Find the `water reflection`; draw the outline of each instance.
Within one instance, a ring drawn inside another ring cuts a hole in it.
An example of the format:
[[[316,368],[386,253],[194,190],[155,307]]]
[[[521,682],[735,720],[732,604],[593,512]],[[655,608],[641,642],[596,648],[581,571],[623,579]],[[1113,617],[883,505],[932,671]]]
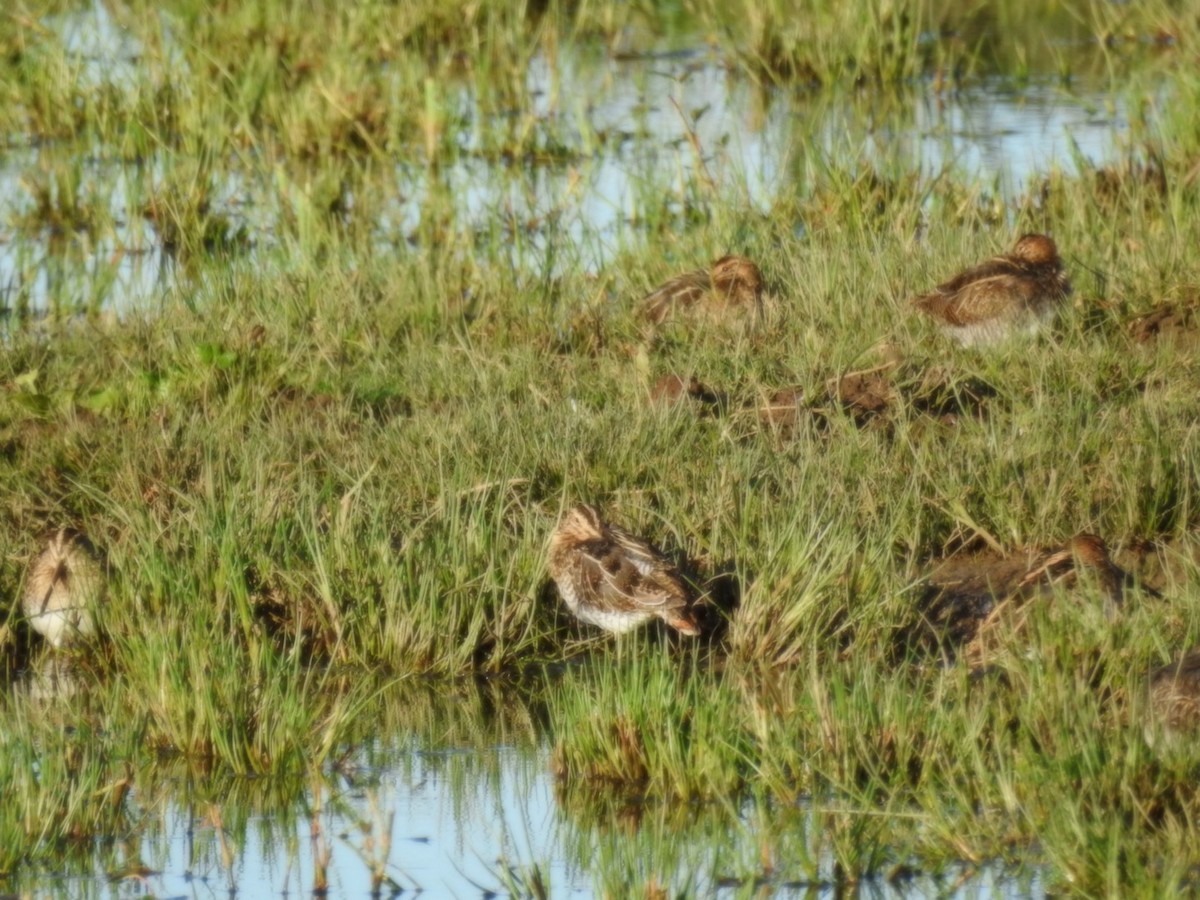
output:
[[[885,812],[733,798],[700,804],[652,803],[604,792],[561,789],[549,772],[543,698],[560,675],[525,684],[463,681],[448,686],[406,682],[385,687],[361,709],[361,742],[348,744],[322,773],[300,778],[231,778],[180,762],[165,762],[137,779],[123,833],[95,844],[90,863],[57,875],[23,873],[3,887],[42,896],[302,896],[323,889],[336,898],[421,889],[431,896],[537,895],[593,897],[642,895],[649,887],[691,896],[751,896],[762,890],[781,896],[834,896],[847,886],[836,861],[846,845],[856,854],[875,853],[881,876],[860,886],[866,895],[1025,896],[1042,891],[1036,873],[953,865],[937,877],[888,866],[910,853],[911,815],[891,819]]]
[[[311,185],[294,185],[272,165],[254,169],[254,159],[231,160],[199,172],[213,198],[209,213],[241,235],[256,258],[275,252],[308,206],[339,208],[344,217],[364,216],[380,247],[427,240],[448,217],[450,227],[488,248],[505,248],[522,267],[541,267],[552,240],[558,265],[603,270],[616,250],[652,222],[674,221],[711,202],[768,210],[780,197],[803,189],[803,172],[828,165],[872,164],[892,173],[953,171],[1016,194],[1051,166],[1072,170],[1081,159],[1100,164],[1114,157],[1128,129],[1124,100],[1099,83],[1061,87],[1057,80],[1031,81],[1017,88],[1003,79],[983,80],[953,92],[922,83],[897,92],[761,90],[711,51],[619,60],[596,46],[566,47],[551,57],[536,55],[528,65],[526,107],[497,116],[483,115],[465,84],[448,101],[457,122],[456,151],[432,174],[419,148],[395,166],[393,183],[321,188],[342,196],[317,198]],[[179,274],[164,251],[171,241],[143,219],[147,200],[156,191],[169,190],[175,168],[197,163],[166,156],[130,165],[91,148],[82,162],[79,148],[48,144],[12,152],[0,168],[0,207],[10,210],[7,241],[0,241],[0,307],[43,310],[53,303],[121,311],[162,298]],[[110,89],[130,89],[142,50],[99,2],[89,10],[46,20],[85,82],[102,78]],[[95,233],[72,233],[67,239],[18,223],[36,207],[34,184],[62,167],[78,174],[77,192],[108,211],[112,225]],[[162,15],[163,46],[172,49],[171,23]]]
[[[87,674],[77,658],[68,653],[58,652],[46,652],[33,661],[32,665],[19,674],[13,686],[14,695],[26,697],[33,705],[45,708],[71,700],[85,690]]]
[[[93,86],[111,86],[127,90],[136,88],[144,73],[146,58],[141,42],[116,20],[101,0],[94,0],[89,9],[50,16],[42,22],[46,29],[59,37],[67,57],[78,66],[78,76],[82,84]],[[163,66],[169,68],[173,77],[177,79],[187,78],[186,61],[179,49],[171,24],[164,16],[159,16],[158,24],[162,31],[162,46],[166,52],[162,60]]]

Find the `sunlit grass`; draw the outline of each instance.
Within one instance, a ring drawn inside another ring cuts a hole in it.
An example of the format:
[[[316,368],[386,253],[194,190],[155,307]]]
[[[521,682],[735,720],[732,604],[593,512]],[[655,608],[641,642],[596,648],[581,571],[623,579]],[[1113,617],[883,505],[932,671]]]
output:
[[[15,599],[38,531],[81,525],[105,551],[114,575],[100,645],[56,702],[10,687],[0,727],[0,871],[78,862],[89,842],[142,829],[127,794],[152,795],[162,757],[216,778],[264,777],[295,798],[382,726],[452,747],[549,741],[562,805],[588,842],[598,821],[633,820],[632,835],[604,840],[598,885],[703,890],[671,866],[687,810],[704,810],[705,852],[752,796],[768,827],[757,857],[742,844],[716,857],[747,891],[789,857],[791,877],[848,885],[918,866],[930,874],[1021,858],[1061,888],[1091,895],[1181,891],[1197,865],[1193,759],[1153,754],[1142,737],[1145,671],[1198,639],[1196,338],[1136,344],[1128,324],[1160,303],[1198,300],[1196,78],[1185,71],[1132,95],[1131,147],[1111,167],[1051,173],[1013,200],[952,170],[925,175],[895,147],[871,157],[823,145],[801,124],[769,209],[724,194],[698,164],[667,176],[649,167],[607,268],[597,275],[555,221],[529,223],[500,203],[485,227],[462,222],[451,168],[468,157],[499,166],[506,189],[531,191],[525,170],[582,165],[604,140],[654,142],[654,134],[592,135],[569,99],[535,117],[526,70],[580,36],[600,36],[603,54],[650,49],[705,33],[754,77],[837,90],[867,83],[920,92],[923,80],[1047,70],[1045,59],[1023,59],[1015,9],[1000,7],[994,23],[965,22],[927,3],[868,17],[861,3],[817,10],[801,24],[781,5],[700,9],[677,29],[668,10],[490,4],[324,8],[246,4],[217,15],[186,3],[111,11],[144,45],[137,77],[108,84],[50,32],[56,7],[0,19],[0,71],[8,75],[0,117],[14,160],[34,160],[1,227],[16,259],[0,358],[0,585]],[[1137,594],[1113,622],[1087,590],[1046,605],[999,650],[991,676],[897,652],[928,562],[960,546],[1045,547],[1086,529],[1129,553],[1148,540],[1169,563],[1162,602]],[[546,583],[542,550],[561,508],[585,500],[737,588],[725,638],[715,646],[637,634],[615,643],[567,621]],[[1051,336],[986,355],[954,350],[908,311],[905,298],[969,263],[1003,250],[1024,230],[1053,230],[1077,289]],[[752,330],[674,322],[649,341],[633,302],[658,280],[732,250],[755,257],[774,287],[769,318]],[[981,414],[942,418],[903,400],[869,428],[828,398],[829,381],[888,354],[994,390]],[[1059,11],[1110,71],[1170,71],[1196,20],[1167,7],[1092,4]],[[171,276],[153,308],[110,314],[105,299],[121,252],[159,252]],[[697,377],[730,397],[721,415],[648,404],[648,386],[670,372]],[[462,691],[462,716],[409,697],[400,712],[377,708],[379,677],[437,676],[440,691]],[[788,431],[761,423],[757,407],[784,386],[799,386],[819,412]],[[451,678],[539,673],[564,661],[514,710],[515,687],[482,698]],[[48,659],[15,611],[3,617],[6,672]],[[287,804],[230,794],[216,814],[235,845],[253,816]],[[391,222],[399,168],[423,173],[415,221]],[[512,891],[546,891],[540,860],[497,869]],[[391,878],[384,858],[366,856],[377,885]],[[36,287],[55,316],[28,301]]]
[[[781,313],[761,331],[737,336],[676,323],[648,350],[625,302],[578,314],[594,290],[582,275],[564,275],[559,306],[531,304],[513,274],[478,263],[479,311],[463,317],[445,299],[464,274],[414,259],[348,272],[338,263],[299,265],[294,275],[212,265],[188,304],[119,323],[76,321],[12,332],[4,361],[8,584],[16,585],[34,533],[46,524],[80,523],[106,548],[116,576],[103,624],[109,641],[99,678],[125,699],[115,739],[136,741],[122,758],[137,760],[146,746],[238,772],[301,772],[343,739],[358,703],[332,690],[323,666],[448,675],[509,670],[575,653],[541,566],[545,537],[564,502],[597,501],[631,527],[694,558],[703,572],[733,571],[742,590],[718,669],[693,647],[648,646],[645,634],[606,648],[553,692],[548,715],[564,789],[718,801],[750,789],[793,802],[809,796],[846,810],[825,831],[843,877],[872,877],[903,862],[931,867],[1039,853],[1064,878],[1102,890],[1113,877],[1103,862],[1116,831],[1078,827],[1109,807],[1123,812],[1126,853],[1148,852],[1159,829],[1190,829],[1187,768],[1152,769],[1137,726],[1099,698],[1136,695],[1142,671],[1195,639],[1194,566],[1111,640],[1098,609],[1083,608],[1014,645],[1004,686],[970,684],[961,670],[897,669],[890,639],[910,615],[914,584],[928,558],[981,532],[1008,548],[1051,543],[1088,528],[1112,540],[1177,539],[1195,529],[1194,368],[1186,348],[1132,346],[1124,318],[1159,302],[1136,273],[1150,262],[1109,238],[1127,215],[1158,223],[1137,187],[1096,230],[1075,209],[1088,199],[1091,181],[1058,179],[1064,218],[1053,223],[1059,244],[1129,292],[1096,296],[1085,275],[1053,338],[988,356],[953,351],[903,309],[905,294],[1012,241],[1009,228],[963,234],[949,209],[919,246],[895,240],[887,223],[826,227],[804,243],[751,247],[785,298]],[[999,389],[983,416],[946,424],[901,406],[888,429],[862,429],[838,410],[789,436],[759,425],[754,405],[772,388],[798,383],[813,393],[887,337],[909,357],[980,378]],[[732,411],[716,418],[648,406],[645,391],[657,373],[681,370],[732,393]],[[92,797],[123,775],[115,759],[98,766],[73,802],[71,780],[42,780],[23,808],[33,822],[59,792],[86,820],[61,826],[103,833],[112,824]],[[1139,874],[1145,884],[1172,883],[1182,862]],[[1159,283],[1187,284],[1185,256],[1173,271],[1154,270]],[[627,272],[661,264],[630,249],[620,264]],[[31,831],[21,833],[13,859],[29,858]],[[916,837],[884,820],[924,822]],[[562,340],[585,321],[590,338]],[[89,716],[69,700],[62,716]],[[1196,237],[1184,224],[1169,241]]]

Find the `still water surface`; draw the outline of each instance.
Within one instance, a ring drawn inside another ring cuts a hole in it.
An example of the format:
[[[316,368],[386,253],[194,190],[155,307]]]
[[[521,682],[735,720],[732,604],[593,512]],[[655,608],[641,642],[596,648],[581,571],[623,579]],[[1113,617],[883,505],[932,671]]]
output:
[[[550,770],[551,743],[541,700],[561,676],[551,675],[533,685],[462,681],[444,686],[403,680],[382,688],[365,714],[385,732],[348,749],[302,789],[261,779],[212,778],[164,767],[164,776],[132,798],[131,834],[97,844],[93,864],[69,873],[26,873],[14,887],[44,897],[291,897],[312,895],[322,880],[331,897],[369,897],[373,870],[384,873],[381,896],[419,891],[430,897],[538,896],[620,897],[656,884],[673,896],[838,896],[828,828],[858,821],[870,832],[882,824],[880,810],[848,810],[833,800],[785,804],[749,799],[700,804],[639,802],[602,793],[564,791]],[[860,885],[862,895],[880,897],[1030,897],[1044,894],[1038,868],[1018,870],[953,863],[936,876],[910,871],[894,880],[895,860],[884,865],[883,876]],[[83,679],[45,659],[16,689],[35,693],[50,715],[63,697],[89,690]],[[901,833],[914,833],[920,825],[900,822]]]
[[[829,165],[871,165],[887,172],[950,173],[1008,198],[1034,188],[1046,171],[1104,164],[1120,154],[1128,140],[1127,98],[1107,84],[1084,80],[983,78],[949,92],[922,81],[898,92],[761,90],[710,50],[616,59],[598,47],[567,47],[550,58],[535,55],[526,72],[529,106],[500,116],[482,115],[466,85],[447,99],[458,112],[457,155],[432,175],[422,162],[397,159],[391,198],[373,225],[380,247],[396,253],[410,248],[434,193],[453,204],[456,228],[489,246],[504,245],[517,265],[541,270],[553,241],[554,266],[601,272],[623,245],[645,240],[642,222],[678,213],[695,200],[697,179],[712,183],[716,201],[766,211],[810,171]],[[53,301],[116,310],[153,307],[170,294],[179,277],[153,226],[140,214],[153,185],[161,179],[168,160],[151,158],[134,167],[99,147],[83,165],[83,194],[101,199],[113,216],[111,232],[84,242],[70,258],[45,235],[11,227],[35,203],[25,178],[64,150],[53,145],[19,147],[0,157],[0,209],[10,210],[9,223],[0,223],[0,307],[44,309]],[[278,171],[249,169],[232,158],[218,178],[215,211],[246,239],[254,263],[269,262],[281,244],[277,227],[300,187],[281,185]],[[78,65],[80,76],[124,90],[135,83],[142,47],[97,3],[90,11],[47,20]],[[524,146],[555,148],[541,160],[507,160],[495,151],[498,135],[521,133]],[[163,46],[172,47],[171,23],[163,16]]]

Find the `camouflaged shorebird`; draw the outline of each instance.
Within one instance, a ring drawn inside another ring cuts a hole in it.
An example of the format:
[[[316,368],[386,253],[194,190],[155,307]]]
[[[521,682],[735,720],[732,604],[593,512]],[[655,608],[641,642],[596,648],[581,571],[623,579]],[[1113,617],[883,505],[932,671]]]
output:
[[[92,636],[95,632],[92,612],[103,598],[105,583],[103,571],[92,545],[82,533],[65,527],[52,536],[47,547],[33,560],[27,575],[22,605],[31,626],[55,648]]]
[[[1154,722],[1169,733],[1177,734],[1194,731],[1200,726],[1200,650],[1194,650],[1179,658],[1152,671],[1149,677],[1149,693],[1151,710]]]
[[[1030,600],[1052,594],[1055,589],[1076,590],[1082,574],[1093,580],[1103,597],[1106,613],[1114,616],[1124,603],[1125,588],[1133,579],[1113,562],[1106,542],[1095,534],[1079,533],[1056,549],[1020,553],[1001,559],[949,559],[929,575],[919,603],[920,622],[903,634],[907,643],[940,645],[950,654],[965,646],[968,659],[976,660],[987,656],[997,634],[1012,633],[1022,627]]]
[[[1097,535],[1084,532],[1069,539],[1059,550],[1046,552],[1021,580],[1018,589],[1026,589],[1036,585],[1044,589],[1060,582],[1070,588],[1077,583],[1080,571],[1089,571],[1101,590],[1108,608],[1114,612],[1123,605],[1125,586],[1131,577],[1114,563],[1107,543]]]
[[[698,269],[670,279],[645,297],[640,303],[642,317],[656,324],[660,324],[676,312],[683,310],[696,310],[714,318],[737,312],[747,312],[756,317],[762,313],[763,278],[758,266],[750,259],[734,255],[726,255],[715,261],[710,269]]]
[[[1034,334],[1053,317],[1062,301],[1072,292],[1070,282],[1063,273],[1063,266],[1054,241],[1045,234],[1025,234],[1018,240],[1011,254],[999,256],[963,272],[938,286],[934,291],[915,297],[911,301],[918,309],[935,320],[942,331],[963,346],[981,346],[995,344],[1019,333]]]
[[[566,605],[578,619],[617,634],[629,632],[656,616],[685,635],[697,635],[701,632],[692,610],[693,594],[676,567],[656,548],[616,526],[606,524],[593,506],[578,505],[564,514],[550,541],[549,570]]]

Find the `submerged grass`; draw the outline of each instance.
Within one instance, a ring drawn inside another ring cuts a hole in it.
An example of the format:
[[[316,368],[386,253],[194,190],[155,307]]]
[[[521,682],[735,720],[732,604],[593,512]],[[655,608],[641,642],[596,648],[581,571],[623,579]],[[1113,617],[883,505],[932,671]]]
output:
[[[665,885],[674,836],[686,830],[655,802],[738,818],[744,796],[788,810],[762,859],[722,859],[748,889],[774,876],[770,859],[797,858],[805,880],[849,884],[916,866],[937,874],[1017,856],[1076,893],[1159,895],[1192,887],[1197,857],[1194,757],[1153,752],[1142,735],[1144,673],[1200,636],[1196,329],[1140,344],[1129,324],[1167,301],[1184,310],[1200,302],[1195,75],[1183,71],[1141,98],[1171,106],[1117,165],[1052,173],[1015,200],[953,174],[920,175],[902,154],[860,158],[806,145],[790,157],[771,210],[724,199],[700,165],[669,186],[648,176],[636,220],[654,240],[625,242],[600,279],[580,265],[569,236],[524,222],[502,203],[487,230],[458,221],[449,169],[469,155],[460,134],[479,127],[478,156],[562,165],[603,137],[534,122],[525,71],[575,33],[620,38],[635,13],[624,7],[433,6],[322,8],[248,3],[222,13],[182,3],[110,11],[143,45],[129,84],[104,82],[59,39],[36,40],[69,5],[0,19],[9,152],[38,155],[9,219],[18,271],[0,357],[0,585],[12,602],[0,645],[7,673],[51,662],[15,611],[25,566],[44,527],[82,526],[105,551],[113,574],[100,647],[71,681],[16,682],[2,699],[0,871],[60,864],[95,838],[139,832],[129,791],[150,796],[158,758],[173,757],[212,777],[264,775],[294,791],[376,730],[375,676],[506,674],[579,655],[514,719],[489,700],[460,722],[416,704],[384,724],[454,744],[504,740],[476,723],[494,714],[515,734],[550,732],[562,803],[585,832],[618,808],[644,830],[605,843],[599,882],[610,890]],[[929,562],[954,549],[1046,547],[1086,529],[1164,566],[1161,601],[1139,593],[1109,622],[1093,586],[1038,606],[984,675],[896,650]],[[562,507],[588,500],[727,585],[730,627],[717,646],[630,639],[581,642],[548,588],[542,550]],[[912,82],[937,70],[988,69],[970,28],[933,4],[899,5],[878,18],[854,4],[818,11],[801,34],[783,7],[764,3],[738,17],[702,5],[693,18],[758,70],[820,82]],[[1029,230],[1053,230],[1077,290],[1050,338],[986,355],[953,350],[910,314],[904,299]],[[663,278],[732,250],[757,259],[778,295],[767,321],[753,330],[676,322],[648,341],[632,301]],[[937,415],[906,399],[866,422],[828,398],[829,381],[897,352],[916,370],[990,388],[979,414]],[[104,314],[110,248],[133,222],[146,224],[176,281],[157,309]],[[1062,9],[1114,56],[1157,28],[1189,42],[1195,10],[1090,5]],[[729,398],[713,415],[648,403],[649,386],[667,372],[697,377]],[[396,161],[430,173],[418,221],[383,227]],[[764,398],[795,385],[821,409],[784,429],[759,419]],[[142,179],[87,171],[96,146],[101,156],[157,163]],[[264,230],[229,195],[268,197],[280,214]],[[25,294],[44,272],[53,316],[39,316]],[[235,840],[252,813],[229,803],[221,821]],[[543,883],[540,867],[509,865],[510,885]],[[671,11],[639,8],[639,26],[658,35]],[[987,32],[1007,36],[1017,12],[1001,6]],[[479,126],[470,110],[516,113]]]

